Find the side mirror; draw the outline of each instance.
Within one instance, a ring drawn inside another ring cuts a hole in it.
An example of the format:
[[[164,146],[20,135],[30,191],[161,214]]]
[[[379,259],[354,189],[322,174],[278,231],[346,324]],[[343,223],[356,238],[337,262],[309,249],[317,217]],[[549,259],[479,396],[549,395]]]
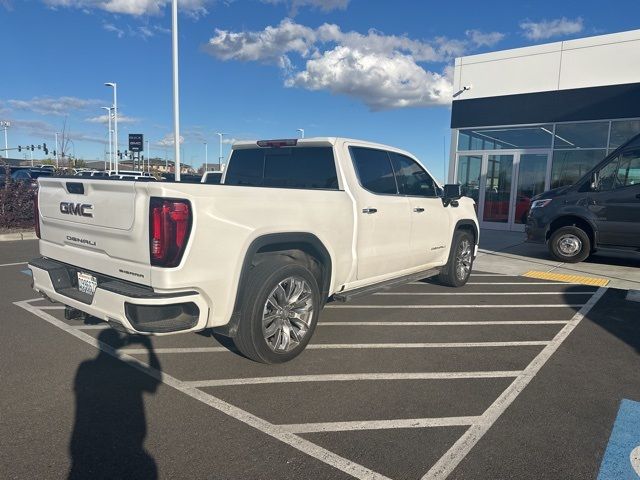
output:
[[[463,196],[461,186],[460,184],[445,184],[443,194],[443,199],[447,201],[456,200],[460,199]]]

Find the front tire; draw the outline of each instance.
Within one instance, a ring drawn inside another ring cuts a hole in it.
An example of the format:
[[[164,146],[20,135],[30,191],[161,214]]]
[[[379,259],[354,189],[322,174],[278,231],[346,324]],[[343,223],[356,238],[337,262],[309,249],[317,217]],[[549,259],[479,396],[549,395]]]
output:
[[[578,263],[583,261],[590,255],[591,249],[591,242],[589,237],[585,231],[575,226],[565,226],[553,232],[550,237],[548,244],[549,250],[554,259],[567,263]]]
[[[247,357],[261,363],[281,363],[289,361],[301,353],[308,343],[315,329],[321,306],[319,288],[312,272],[304,266],[284,257],[265,260],[252,268],[247,281],[238,329],[234,342],[239,351]]]
[[[443,267],[438,277],[439,282],[444,285],[454,287],[460,287],[466,284],[470,276],[473,263],[473,255],[474,243],[472,235],[468,232],[464,230],[457,230],[454,234],[453,240],[447,264]]]

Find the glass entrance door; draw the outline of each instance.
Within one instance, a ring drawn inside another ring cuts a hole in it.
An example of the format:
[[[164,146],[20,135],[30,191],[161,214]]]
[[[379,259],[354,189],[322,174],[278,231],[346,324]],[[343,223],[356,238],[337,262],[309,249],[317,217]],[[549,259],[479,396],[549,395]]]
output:
[[[550,178],[550,150],[529,150],[507,151],[503,150],[484,153],[480,155],[459,155],[458,160],[457,180],[467,189],[466,195],[473,197],[478,205],[478,217],[482,227],[494,229],[524,231],[524,226],[531,202],[534,196],[548,189]],[[479,165],[481,167],[476,192],[473,187],[477,177],[470,165]]]

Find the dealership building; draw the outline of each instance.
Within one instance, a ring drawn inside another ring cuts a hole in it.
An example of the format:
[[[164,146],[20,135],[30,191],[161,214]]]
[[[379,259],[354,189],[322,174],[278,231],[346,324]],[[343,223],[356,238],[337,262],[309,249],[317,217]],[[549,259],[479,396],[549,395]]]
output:
[[[573,183],[610,152],[640,131],[640,30],[625,32],[591,37],[457,58],[455,62],[451,127],[452,132],[449,182],[462,184],[464,192],[477,201],[479,219],[483,228],[522,231],[531,197],[546,190]]]

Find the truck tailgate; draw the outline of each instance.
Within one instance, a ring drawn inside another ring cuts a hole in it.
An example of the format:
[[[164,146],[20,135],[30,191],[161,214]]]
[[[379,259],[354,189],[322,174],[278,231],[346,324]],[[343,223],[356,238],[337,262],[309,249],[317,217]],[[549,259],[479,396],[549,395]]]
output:
[[[61,178],[42,178],[39,182],[39,203],[41,234],[40,254],[79,267],[142,284],[151,285],[150,273],[148,225],[148,197],[144,183],[126,181]]]

